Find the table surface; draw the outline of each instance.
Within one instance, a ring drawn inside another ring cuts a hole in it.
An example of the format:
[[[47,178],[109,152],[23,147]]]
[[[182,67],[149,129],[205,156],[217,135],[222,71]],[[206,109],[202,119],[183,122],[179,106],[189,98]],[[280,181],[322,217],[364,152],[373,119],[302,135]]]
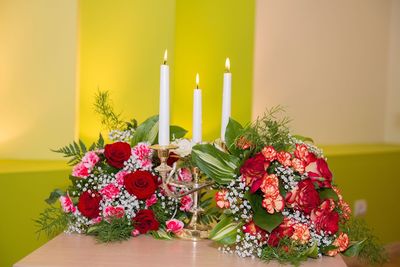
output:
[[[254,267],[262,266],[274,267],[281,266],[275,262],[267,264],[257,259],[241,258],[235,255],[229,255],[221,253],[210,241],[203,241],[195,242],[180,240],[165,241],[163,240],[156,240],[148,236],[139,236],[123,242],[108,244],[98,244],[93,237],[74,234],[61,234],[15,264],[14,267],[54,266],[63,267],[67,266],[84,267],[91,266],[95,267],[122,266],[144,266],[148,267],[169,266],[179,267],[196,266],[217,266],[242,267],[246,265]],[[310,259],[301,266],[314,267],[320,266],[329,267],[347,267],[340,255],[335,257],[324,257],[320,259]]]

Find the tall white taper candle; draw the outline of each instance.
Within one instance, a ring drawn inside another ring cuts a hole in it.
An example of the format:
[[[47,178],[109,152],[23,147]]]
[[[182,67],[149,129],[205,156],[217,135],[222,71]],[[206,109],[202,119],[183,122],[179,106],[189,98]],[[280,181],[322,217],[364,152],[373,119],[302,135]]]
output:
[[[227,58],[225,64],[225,70],[223,84],[223,93],[222,110],[221,131],[221,139],[224,143],[225,139],[225,135],[227,124],[228,126],[229,119],[231,115],[231,87],[232,75],[230,71],[230,62],[229,58]]]
[[[164,61],[160,68],[160,88],[159,111],[159,127],[158,144],[161,146],[168,146],[170,138],[170,102],[169,79],[169,67],[167,64],[167,50],[165,50],[164,57]]]
[[[193,127],[192,132],[193,130],[192,141],[194,143],[201,143],[202,141],[202,92],[200,88],[199,90],[199,75],[197,72],[196,79],[196,88],[194,89],[193,104]]]

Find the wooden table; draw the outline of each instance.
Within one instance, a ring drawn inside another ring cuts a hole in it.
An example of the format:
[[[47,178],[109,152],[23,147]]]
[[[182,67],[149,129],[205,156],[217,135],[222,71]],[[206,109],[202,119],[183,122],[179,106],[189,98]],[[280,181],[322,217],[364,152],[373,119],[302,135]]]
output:
[[[274,262],[267,264],[257,259],[241,258],[235,255],[230,255],[224,254],[217,250],[210,241],[205,241],[195,242],[180,240],[165,241],[161,240],[156,240],[147,236],[142,236],[136,237],[124,242],[108,244],[98,244],[92,237],[81,235],[75,235],[61,234],[15,264],[14,267],[35,267],[39,266],[43,267],[54,266],[61,267],[70,266],[79,267],[138,266],[148,267],[171,266],[177,267],[202,266],[217,266],[242,267],[246,266],[257,267],[275,267],[280,265]],[[315,260],[309,259],[303,266],[315,267],[319,266],[330,267],[345,267],[346,265],[340,256],[334,257],[325,257]]]

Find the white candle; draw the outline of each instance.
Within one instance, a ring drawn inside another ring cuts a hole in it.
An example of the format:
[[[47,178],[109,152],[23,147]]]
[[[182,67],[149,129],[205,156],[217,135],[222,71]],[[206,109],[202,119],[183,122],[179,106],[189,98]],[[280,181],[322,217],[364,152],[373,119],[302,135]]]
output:
[[[192,132],[193,130],[192,141],[194,143],[201,143],[202,141],[202,93],[200,88],[199,90],[199,75],[197,72],[196,79],[196,88],[194,89],[193,104],[193,127]]]
[[[223,93],[222,110],[221,131],[221,140],[225,142],[225,133],[231,114],[231,87],[232,75],[230,72],[230,63],[229,58],[227,58],[225,64],[225,69],[223,84]]]
[[[158,144],[161,146],[168,146],[170,139],[170,107],[169,76],[169,67],[167,64],[167,50],[165,50],[164,57],[164,61],[160,69],[160,88],[159,111],[159,127]]]

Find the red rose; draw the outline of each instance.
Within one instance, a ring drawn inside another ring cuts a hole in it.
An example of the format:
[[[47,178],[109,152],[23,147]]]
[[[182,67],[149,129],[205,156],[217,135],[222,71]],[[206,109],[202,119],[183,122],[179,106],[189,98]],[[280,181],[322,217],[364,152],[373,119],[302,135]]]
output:
[[[335,210],[334,212],[335,205],[334,201],[332,199],[328,199],[324,201],[323,201],[319,207],[313,210],[310,217],[312,222],[314,223],[316,228],[318,231],[322,230],[334,234],[338,231],[339,215]]]
[[[107,162],[110,166],[120,169],[124,167],[124,162],[128,160],[130,158],[132,151],[131,153],[131,148],[129,144],[124,142],[117,142],[115,143],[106,145],[105,148],[104,154]]]
[[[149,231],[157,231],[159,228],[159,223],[156,219],[153,211],[151,210],[143,209],[145,210],[140,210],[136,215],[136,217],[132,219],[133,224],[138,231],[142,234],[146,234]]]
[[[306,179],[299,182],[297,187],[294,191],[290,192],[286,195],[286,201],[290,204],[294,204],[294,206],[298,208],[308,215],[311,211],[319,206],[320,202],[320,198],[318,193],[314,186],[312,181],[310,179]]]
[[[305,171],[307,171],[308,175],[313,181],[317,182],[320,187],[331,187],[332,175],[331,171],[330,171],[327,163],[323,158],[319,158],[307,165]]]
[[[80,195],[78,205],[78,209],[81,213],[84,216],[90,219],[92,219],[98,217],[100,212],[99,209],[100,202],[103,198],[96,192],[88,193],[90,192],[85,191]]]
[[[254,192],[258,190],[261,185],[264,174],[266,174],[266,170],[269,166],[270,162],[265,160],[264,156],[260,153],[258,153],[253,157],[246,160],[240,170],[241,175],[242,174],[246,184],[252,186],[251,191]]]
[[[285,237],[290,237],[293,235],[294,231],[293,227],[291,226],[285,225],[285,222],[283,222],[283,223],[273,230],[270,235],[267,242],[269,246],[276,247],[278,246],[281,239]]]
[[[156,177],[151,174],[150,172],[146,171],[138,171],[124,175],[124,185],[126,189],[130,194],[134,195],[139,199],[143,200],[148,198],[154,193],[157,188]]]

